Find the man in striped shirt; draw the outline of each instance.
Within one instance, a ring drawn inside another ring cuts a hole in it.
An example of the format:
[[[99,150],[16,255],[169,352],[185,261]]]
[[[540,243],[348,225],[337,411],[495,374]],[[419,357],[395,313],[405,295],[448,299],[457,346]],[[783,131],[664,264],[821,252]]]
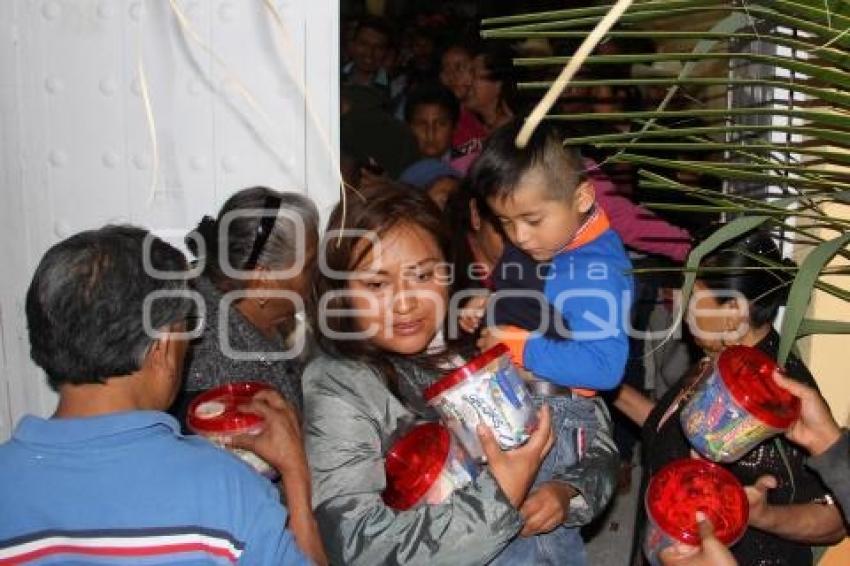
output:
[[[200,438],[181,435],[178,423],[164,412],[178,391],[192,303],[187,294],[187,264],[179,251],[144,230],[128,226],[111,226],[78,234],[52,247],[39,264],[27,295],[26,306],[32,359],[45,370],[50,386],[59,393],[59,406],[49,420],[29,415],[20,420],[10,441],[0,446],[0,565],[11,564],[305,564],[326,562],[310,507],[309,477],[296,415],[281,397],[272,394],[254,399],[250,408],[265,418],[265,428],[258,436],[241,442],[279,469],[288,512],[272,484],[235,457]]]

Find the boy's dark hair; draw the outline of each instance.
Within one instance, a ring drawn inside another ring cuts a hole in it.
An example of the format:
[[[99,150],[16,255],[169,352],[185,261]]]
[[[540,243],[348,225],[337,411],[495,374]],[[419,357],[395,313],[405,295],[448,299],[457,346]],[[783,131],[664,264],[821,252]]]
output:
[[[191,309],[191,301],[185,296],[176,296],[188,286],[185,278],[168,279],[157,277],[146,268],[178,274],[187,270],[187,263],[181,252],[143,229],[130,226],[107,226],[100,229],[79,233],[55,245],[47,251],[37,268],[26,296],[26,310],[32,360],[46,372],[49,384],[55,391],[63,384],[103,383],[108,377],[127,375],[139,370],[154,338],[146,331],[143,316],[146,298],[156,291],[172,292],[167,296],[152,300],[148,307],[150,329],[157,330],[184,319]]]
[[[531,170],[538,169],[544,173],[549,196],[553,199],[562,200],[571,197],[575,190],[586,177],[582,159],[577,147],[563,145],[563,137],[556,127],[544,122],[538,126],[525,148],[517,148],[515,140],[522,126],[522,120],[515,120],[494,132],[486,141],[481,154],[470,170],[469,175],[472,188],[483,200],[491,198],[503,199],[512,196],[518,188],[523,176]]]
[[[760,257],[783,267],[796,267],[793,261],[783,258],[781,252],[769,233],[762,231],[756,231],[726,245],[722,248],[711,253],[701,262],[700,269],[709,268],[698,273],[698,279],[711,290],[723,292],[734,291],[742,294],[749,303],[749,319],[752,326],[759,327],[772,322],[776,317],[779,307],[787,302],[790,284],[794,273],[784,269],[771,269],[755,257]],[[729,301],[731,297],[717,297],[720,302]]]
[[[388,47],[394,45],[394,37],[392,28],[385,19],[375,16],[368,16],[359,20],[354,30],[352,37],[356,38],[363,29],[370,29],[384,35],[387,40]]]
[[[423,105],[436,105],[445,109],[454,125],[458,124],[460,112],[460,105],[458,100],[449,89],[438,83],[426,83],[416,87],[408,95],[405,110],[405,121],[410,123],[417,107]]]

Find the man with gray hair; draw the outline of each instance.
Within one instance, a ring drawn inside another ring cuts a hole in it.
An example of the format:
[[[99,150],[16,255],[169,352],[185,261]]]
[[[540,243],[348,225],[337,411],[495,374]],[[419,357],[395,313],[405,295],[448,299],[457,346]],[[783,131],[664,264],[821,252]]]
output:
[[[128,226],[108,226],[101,229],[79,233],[53,246],[40,261],[27,295],[26,304],[32,359],[45,370],[49,385],[60,394],[58,408],[49,420],[29,415],[20,420],[10,441],[0,446],[0,509],[6,510],[0,525],[0,563],[197,564],[301,564],[326,562],[310,506],[309,476],[298,421],[291,406],[274,392],[256,396],[248,408],[266,419],[262,433],[234,444],[254,451],[278,469],[289,515],[273,485],[230,454],[199,438],[180,435],[178,422],[162,411],[172,403],[179,386],[192,310],[186,279],[187,263],[181,252],[142,229]]]

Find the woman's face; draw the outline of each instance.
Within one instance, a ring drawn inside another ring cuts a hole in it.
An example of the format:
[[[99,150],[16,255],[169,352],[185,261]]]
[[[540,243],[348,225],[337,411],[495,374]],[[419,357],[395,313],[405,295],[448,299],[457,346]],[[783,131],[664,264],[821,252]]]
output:
[[[363,332],[372,344],[388,352],[405,355],[420,353],[428,346],[445,319],[448,294],[448,275],[444,259],[437,242],[429,233],[419,226],[407,223],[398,225],[382,236],[375,246],[355,268],[347,288],[351,294],[350,301],[358,331]]]
[[[485,58],[483,55],[478,55],[473,59],[472,66],[472,80],[470,88],[464,101],[467,107],[474,111],[481,113],[489,111],[498,106],[501,96],[502,82],[490,79],[490,72],[486,65]]]
[[[299,307],[290,296],[293,292],[300,297],[302,303],[306,303],[313,281],[313,276],[316,260],[317,242],[313,239],[304,251],[303,267],[294,277],[286,279],[271,279],[265,287],[273,294],[278,291],[285,293],[280,296],[271,296],[267,298],[262,310],[270,325],[287,327],[292,324],[292,319]]]
[[[693,292],[688,307],[687,325],[696,343],[708,354],[718,353],[727,346],[741,342],[742,338],[749,333],[748,314],[745,306],[742,311],[741,305],[746,305],[745,301],[737,300],[731,295],[724,297],[722,303],[718,298],[717,293],[709,288],[702,281],[697,280],[694,285]]]
[[[472,83],[471,60],[470,56],[464,49],[458,48],[451,48],[444,53],[441,60],[440,79],[441,83],[452,91],[455,96],[461,101],[465,99]]]

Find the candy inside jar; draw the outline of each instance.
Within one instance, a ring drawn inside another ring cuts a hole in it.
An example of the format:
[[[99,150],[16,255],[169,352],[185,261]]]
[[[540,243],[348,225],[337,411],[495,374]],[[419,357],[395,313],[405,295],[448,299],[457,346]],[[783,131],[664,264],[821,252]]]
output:
[[[400,510],[404,510],[423,504],[439,504],[446,500],[453,491],[466,485],[476,477],[479,471],[478,467],[452,435],[450,431],[439,423],[424,423],[413,427],[402,436],[392,445],[385,458],[386,488],[383,494],[383,499],[388,506]]]
[[[266,383],[245,381],[228,383],[200,394],[190,404],[187,417],[187,425],[195,433],[206,438],[218,446],[224,448],[233,453],[261,474],[271,479],[277,478],[277,470],[251,451],[230,447],[230,441],[233,437],[245,434],[258,434],[263,430],[264,419],[259,415],[253,413],[240,411],[238,407],[249,403],[255,394],[264,390],[274,390]]]
[[[502,344],[498,344],[463,366],[455,370],[426,389],[424,393],[425,400],[438,411],[446,425],[451,429],[473,458],[483,462],[484,456],[476,429],[478,424],[482,423],[490,428],[502,448],[509,449],[524,444],[536,426],[536,413],[535,406],[510,357],[508,348]]]
[[[774,361],[758,349],[745,346],[734,346],[725,349],[719,356],[713,373],[698,385],[692,398],[681,411],[680,421],[686,436],[696,450],[709,459],[721,462],[732,462],[738,460],[763,441],[786,430],[800,415],[800,403],[798,399],[776,384],[771,376],[778,367]]]
[[[703,512],[714,527],[716,537],[726,546],[733,546],[743,535],[747,526],[749,505],[742,485],[729,471],[716,464],[700,459],[681,459],[666,465],[650,479],[645,498],[645,506],[648,517],[648,525],[644,540],[644,551],[651,564],[658,565],[658,554],[670,545],[681,543],[697,546],[701,543],[696,517],[697,510]]]

